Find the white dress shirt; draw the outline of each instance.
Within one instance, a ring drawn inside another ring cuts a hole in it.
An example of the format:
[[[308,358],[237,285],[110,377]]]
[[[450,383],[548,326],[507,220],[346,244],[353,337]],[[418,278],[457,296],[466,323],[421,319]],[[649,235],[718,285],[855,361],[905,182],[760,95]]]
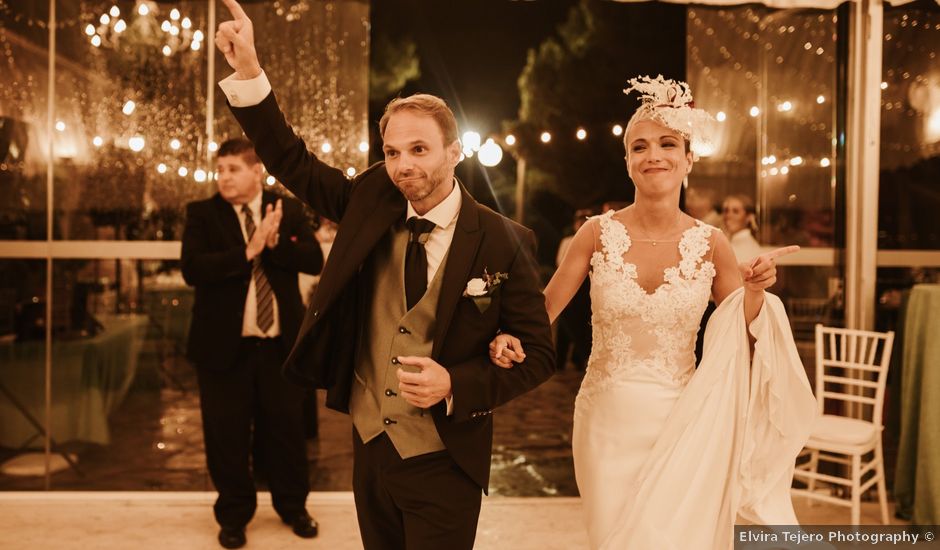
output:
[[[244,309],[242,332],[242,337],[256,337],[265,338],[276,337],[280,335],[278,305],[272,289],[273,313],[273,324],[266,333],[257,326],[257,297],[254,276],[251,276]],[[262,193],[259,193],[247,204],[252,213],[252,219],[257,231],[260,226],[262,218]],[[239,222],[243,237],[247,245],[248,240],[247,231],[245,223],[246,217],[242,210],[242,204],[232,204],[238,217]]]
[[[452,241],[458,216],[462,203],[462,198],[459,187],[455,180],[451,191],[445,199],[422,216],[418,215],[410,202],[407,206],[406,220],[415,217],[428,220],[434,223],[435,227],[431,232],[425,245],[428,268],[428,282],[432,281],[449,249]]]

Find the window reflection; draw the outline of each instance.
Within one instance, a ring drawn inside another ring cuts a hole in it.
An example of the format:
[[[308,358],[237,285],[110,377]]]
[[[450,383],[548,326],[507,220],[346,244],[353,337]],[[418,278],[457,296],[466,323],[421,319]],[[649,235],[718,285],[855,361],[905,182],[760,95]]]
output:
[[[753,198],[758,207],[759,241],[764,245],[798,244],[815,247],[833,246],[835,229],[834,202],[834,142],[836,54],[836,16],[834,11],[774,10],[758,6],[735,8],[713,8],[698,6],[688,9],[688,77],[696,95],[696,104],[718,115],[719,142],[714,152],[700,161],[689,184],[715,190],[719,198],[739,193]]]
[[[879,249],[940,249],[940,226],[935,218],[940,202],[936,184],[940,176],[940,70],[937,59],[940,48],[940,13],[935,6],[892,8],[886,5],[884,22],[881,121],[881,162],[879,212]]]

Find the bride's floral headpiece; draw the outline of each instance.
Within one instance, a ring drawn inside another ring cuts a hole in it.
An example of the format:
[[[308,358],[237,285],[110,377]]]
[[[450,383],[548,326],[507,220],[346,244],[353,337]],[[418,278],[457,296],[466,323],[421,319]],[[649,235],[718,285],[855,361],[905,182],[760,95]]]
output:
[[[628,96],[633,90],[640,94],[641,104],[631,122],[641,120],[652,119],[677,132],[690,142],[693,155],[697,161],[699,153],[714,150],[713,133],[715,121],[714,117],[703,109],[694,107],[694,101],[689,85],[685,82],[666,79],[661,75],[656,77],[642,76],[627,81],[631,85],[623,90]]]

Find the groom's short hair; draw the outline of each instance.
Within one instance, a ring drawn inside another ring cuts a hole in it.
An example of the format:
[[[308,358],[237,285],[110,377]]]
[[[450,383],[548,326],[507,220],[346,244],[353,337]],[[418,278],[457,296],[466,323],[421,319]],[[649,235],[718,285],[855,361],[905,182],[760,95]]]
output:
[[[380,129],[380,134],[384,137],[385,130],[391,115],[406,110],[432,117],[437,123],[442,132],[445,146],[449,145],[458,139],[458,133],[456,120],[454,114],[443,99],[429,94],[415,94],[404,98],[396,98],[389,102],[379,123]]]

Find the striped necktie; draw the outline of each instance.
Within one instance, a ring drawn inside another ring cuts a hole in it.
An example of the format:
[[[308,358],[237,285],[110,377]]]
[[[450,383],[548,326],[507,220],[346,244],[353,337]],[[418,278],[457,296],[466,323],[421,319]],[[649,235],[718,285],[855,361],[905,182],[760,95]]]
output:
[[[274,321],[273,292],[264,271],[261,261],[261,256],[259,255],[252,260],[252,273],[255,283],[257,310],[257,324],[263,333],[267,333]],[[242,211],[245,216],[245,228],[249,242],[255,233],[256,227],[253,220],[252,210],[245,203],[242,207]]]

